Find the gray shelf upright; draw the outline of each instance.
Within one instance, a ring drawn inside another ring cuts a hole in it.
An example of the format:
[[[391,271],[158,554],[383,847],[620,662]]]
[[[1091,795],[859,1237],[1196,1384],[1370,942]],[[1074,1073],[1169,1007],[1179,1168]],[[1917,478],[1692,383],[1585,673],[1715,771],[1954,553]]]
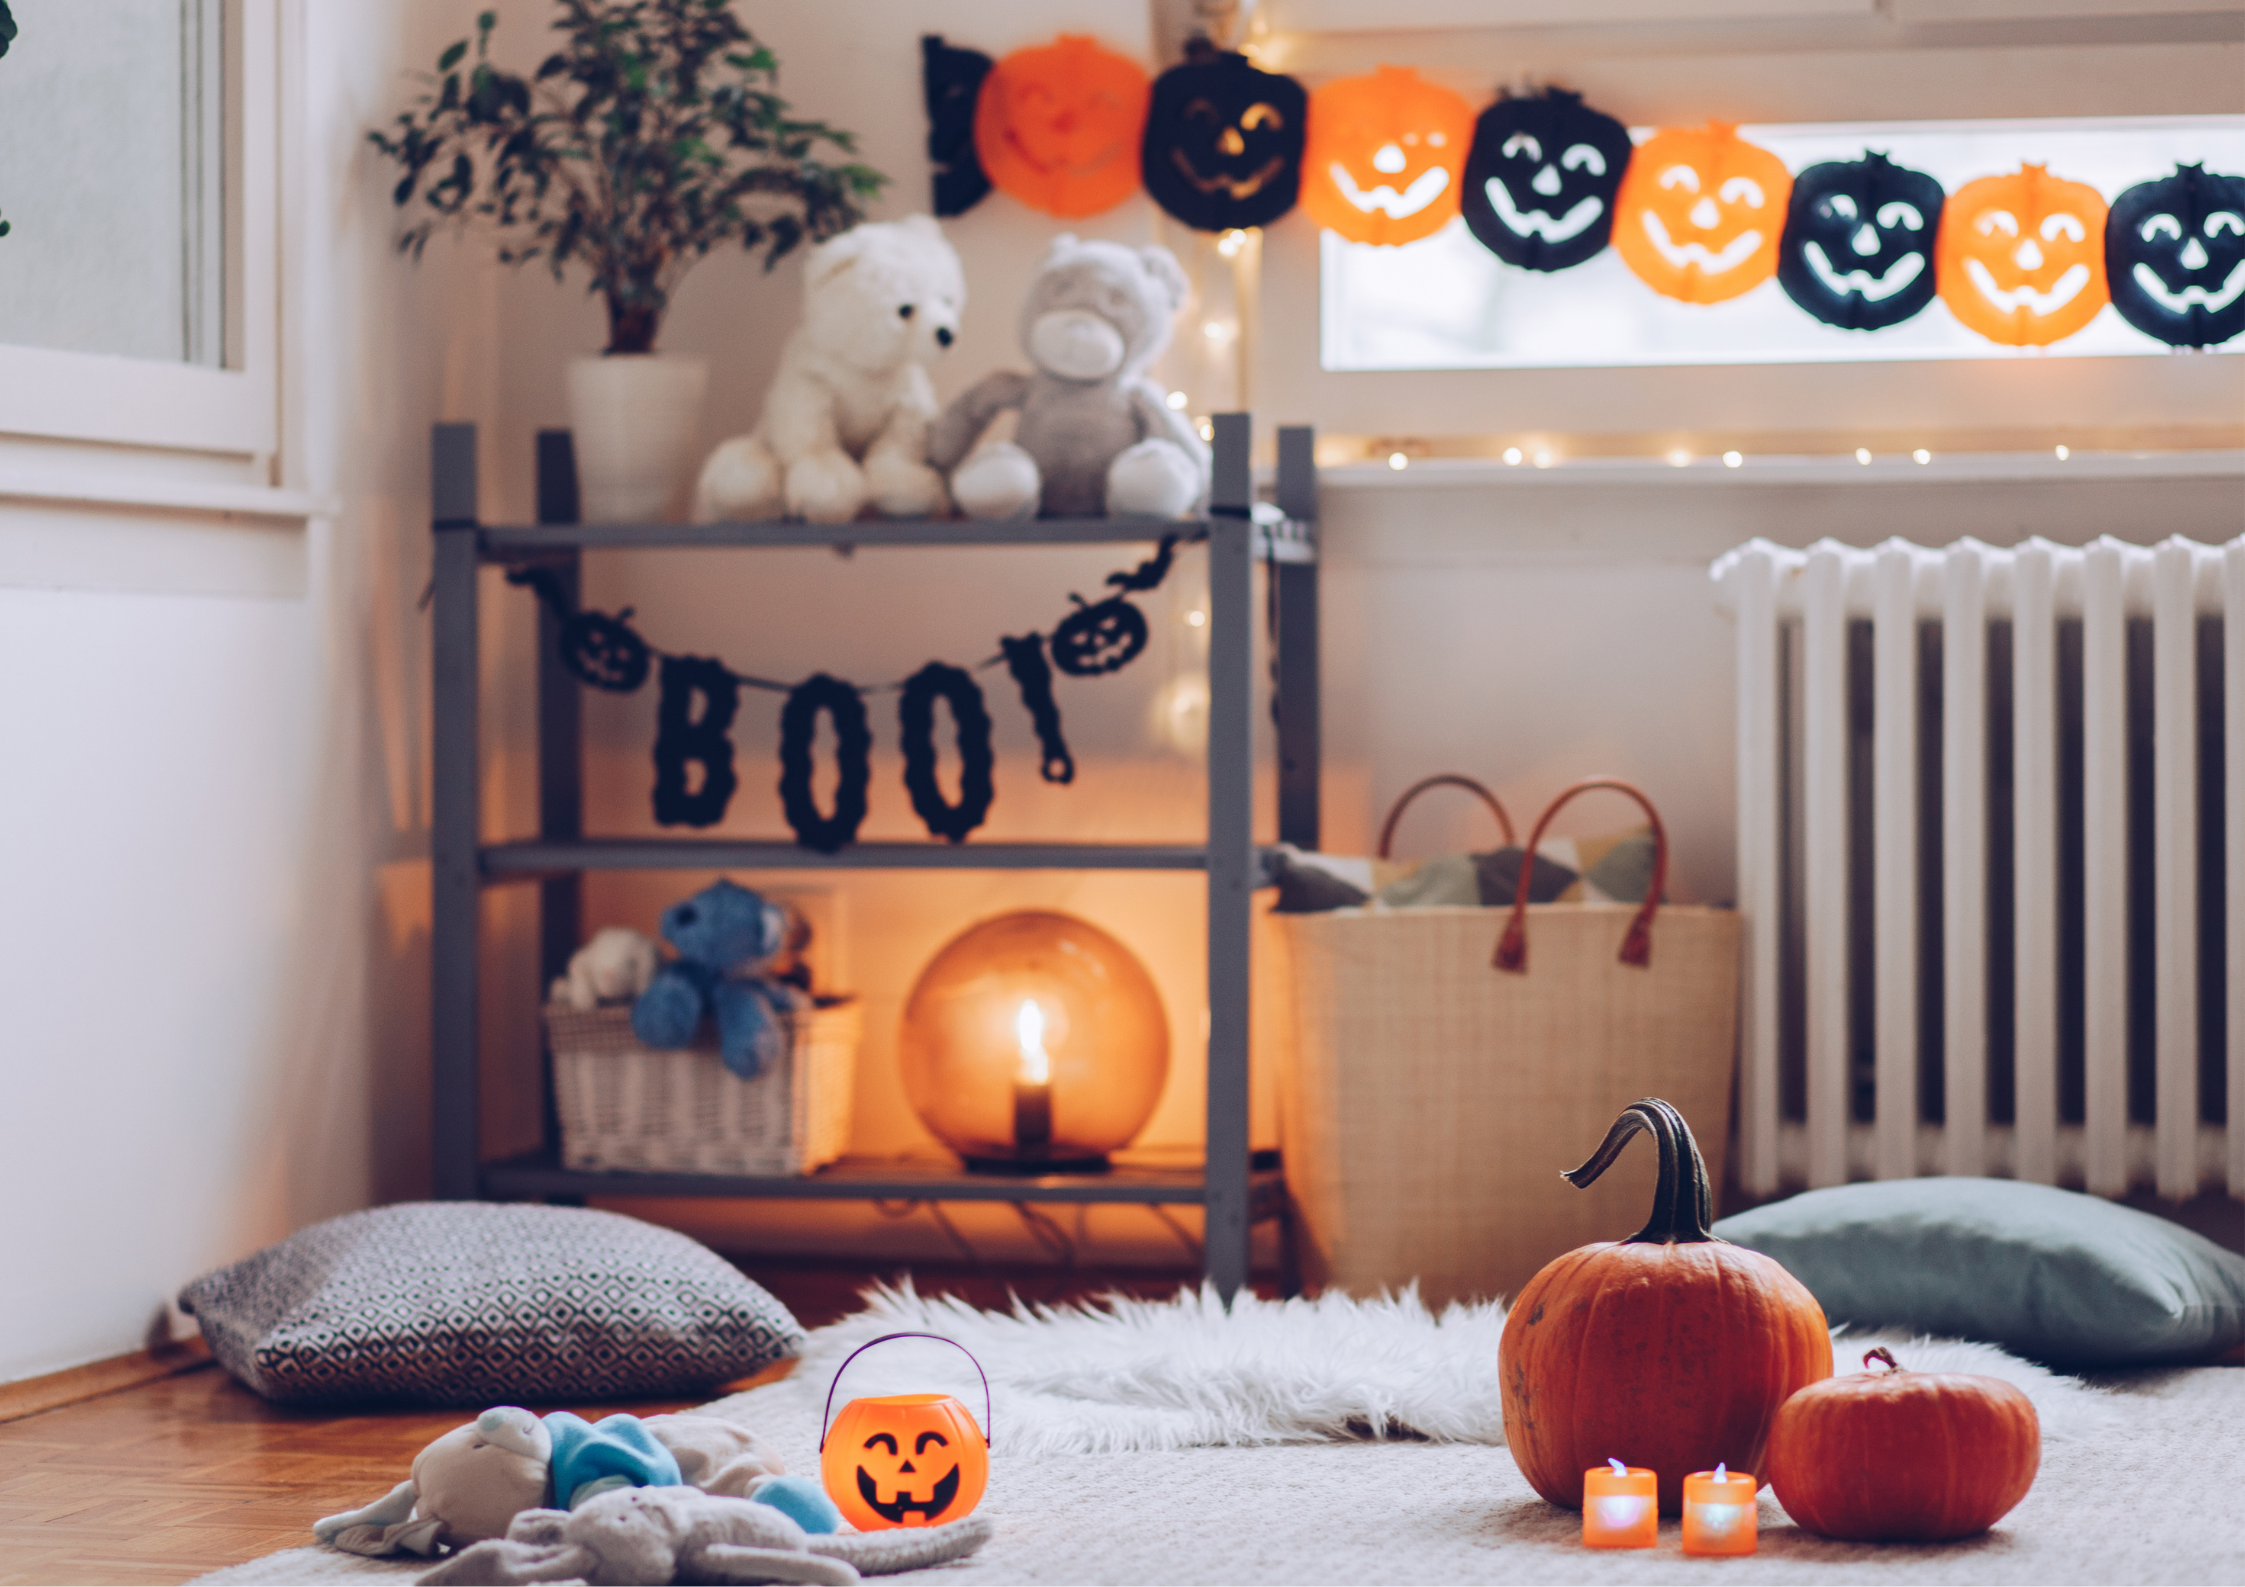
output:
[[[1214,417],[1214,480],[1208,517],[1179,523],[1113,518],[978,522],[966,520],[634,526],[579,525],[572,453],[566,431],[539,435],[537,526],[489,527],[478,522],[476,436],[472,425],[437,425],[433,436],[434,634],[432,1021],[435,1187],[440,1198],[634,1196],[1194,1204],[1204,1207],[1206,1276],[1227,1299],[1247,1282],[1251,1225],[1288,1214],[1282,1170],[1251,1160],[1248,1067],[1251,904],[1260,868],[1253,837],[1254,560],[1268,562],[1282,840],[1314,846],[1317,830],[1316,488],[1309,430],[1279,431],[1278,522],[1256,523],[1246,414]],[[761,870],[765,869],[1195,869],[1207,875],[1209,1037],[1205,1159],[1195,1169],[1119,1162],[1109,1173],[1017,1177],[974,1174],[945,1159],[846,1159],[810,1176],[777,1177],[577,1171],[561,1166],[549,1095],[545,1146],[521,1157],[486,1163],[478,1149],[477,913],[484,886],[531,882],[541,888],[541,969],[558,975],[582,935],[580,876],[603,869]],[[1207,832],[1204,844],[866,842],[823,856],[784,839],[602,837],[582,831],[581,694],[559,661],[555,619],[540,605],[537,669],[539,829],[535,836],[485,843],[479,825],[477,573],[485,565],[545,567],[575,601],[585,552],[611,549],[1099,544],[1148,542],[1175,530],[1207,543],[1211,606]]]

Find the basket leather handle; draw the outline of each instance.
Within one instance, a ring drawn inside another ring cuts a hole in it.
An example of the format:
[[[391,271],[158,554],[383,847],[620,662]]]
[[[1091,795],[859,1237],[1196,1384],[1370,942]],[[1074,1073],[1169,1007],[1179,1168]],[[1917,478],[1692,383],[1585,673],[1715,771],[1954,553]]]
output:
[[[923,1338],[951,1344],[962,1351],[975,1366],[985,1390],[985,1415],[982,1431],[987,1449],[991,1441],[993,1433],[991,1392],[986,1373],[973,1353],[957,1341],[946,1336],[920,1331],[899,1331],[880,1336],[854,1349],[837,1370],[830,1384],[823,1410],[818,1452],[823,1455],[834,1394],[847,1367],[859,1355],[879,1344],[903,1338]]]
[[[1651,956],[1651,925],[1664,891],[1669,852],[1664,826],[1654,805],[1643,791],[1627,781],[1612,777],[1595,777],[1575,783],[1558,794],[1540,815],[1524,852],[1518,878],[1514,905],[1492,958],[1495,969],[1524,974],[1527,968],[1526,911],[1535,854],[1548,825],[1559,809],[1580,794],[1597,789],[1611,789],[1633,798],[1647,814],[1654,841],[1654,867],[1646,897],[1626,932],[1617,962],[1638,967],[1649,967]]]
[[[1516,843],[1515,828],[1506,810],[1496,796],[1481,783],[1467,776],[1446,773],[1425,777],[1403,792],[1390,809],[1380,833],[1376,856],[1383,860],[1390,857],[1392,842],[1398,824],[1407,807],[1420,794],[1439,785],[1460,787],[1476,795],[1495,817],[1501,829],[1504,845],[1510,847]]]

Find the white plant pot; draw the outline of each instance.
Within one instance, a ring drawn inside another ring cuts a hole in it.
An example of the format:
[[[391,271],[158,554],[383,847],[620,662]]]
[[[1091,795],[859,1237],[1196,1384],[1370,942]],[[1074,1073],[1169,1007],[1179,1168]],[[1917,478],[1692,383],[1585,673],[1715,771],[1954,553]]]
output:
[[[707,360],[691,355],[652,353],[580,357],[568,369],[568,393],[583,520],[588,523],[683,523],[700,450],[702,415],[708,379]]]

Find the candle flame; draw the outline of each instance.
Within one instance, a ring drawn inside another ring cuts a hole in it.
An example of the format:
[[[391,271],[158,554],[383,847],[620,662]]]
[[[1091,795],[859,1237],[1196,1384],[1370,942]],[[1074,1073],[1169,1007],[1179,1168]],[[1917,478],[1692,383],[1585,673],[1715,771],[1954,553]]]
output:
[[[1015,1028],[1020,1054],[1019,1078],[1026,1083],[1041,1085],[1049,1084],[1051,1076],[1050,1058],[1043,1045],[1046,1022],[1043,1012],[1037,1003],[1032,999],[1023,1001],[1017,1014]]]
[[[1623,1476],[1627,1475],[1627,1468],[1621,1460],[1608,1456],[1607,1464],[1611,1467],[1613,1474]]]
[[[1727,1464],[1720,1461],[1714,1472],[1714,1481],[1719,1484],[1728,1481]]]

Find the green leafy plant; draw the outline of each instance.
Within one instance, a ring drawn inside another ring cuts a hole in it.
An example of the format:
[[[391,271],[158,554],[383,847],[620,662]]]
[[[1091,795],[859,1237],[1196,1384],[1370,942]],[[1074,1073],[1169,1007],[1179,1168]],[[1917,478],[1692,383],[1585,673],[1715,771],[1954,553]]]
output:
[[[398,246],[416,259],[438,229],[474,225],[497,233],[499,259],[513,265],[544,259],[558,279],[572,262],[584,265],[609,312],[611,354],[651,351],[669,302],[686,270],[719,246],[736,243],[771,266],[806,240],[824,239],[855,224],[887,179],[866,166],[821,157],[855,153],[853,135],[818,121],[796,119],[776,91],[777,61],[734,16],[728,0],[557,0],[562,45],[527,79],[489,62],[495,12],[480,14],[473,46],[461,39],[442,52],[425,91],[389,130],[369,133],[373,145],[403,169],[392,199],[409,217]]]

